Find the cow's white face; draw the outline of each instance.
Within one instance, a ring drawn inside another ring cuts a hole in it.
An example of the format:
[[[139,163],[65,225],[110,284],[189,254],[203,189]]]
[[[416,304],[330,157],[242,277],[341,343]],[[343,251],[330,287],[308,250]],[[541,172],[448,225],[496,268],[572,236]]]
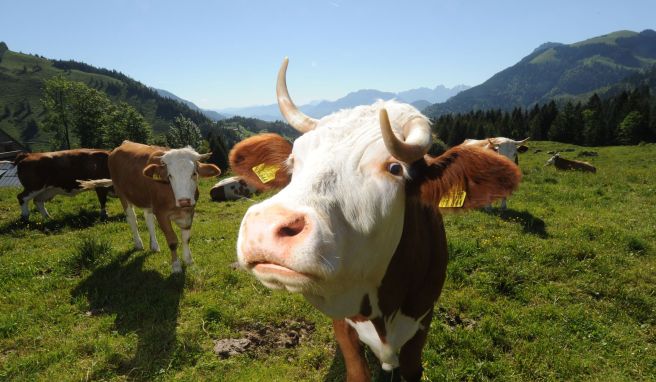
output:
[[[195,194],[198,184],[198,170],[197,165],[200,155],[188,146],[187,148],[168,150],[161,158],[161,162],[166,168],[168,174],[168,178],[175,197],[177,207],[190,207],[196,205]]]
[[[517,162],[518,151],[517,146],[515,142],[511,140],[507,140],[495,145],[495,151],[513,161]]]
[[[250,270],[268,287],[281,288],[305,294],[313,302],[341,294],[379,285],[402,234],[405,203],[405,184],[408,166],[392,157],[382,139],[378,112],[383,107],[387,108],[395,130],[414,117],[422,115],[412,106],[390,101],[339,112],[321,119],[315,129],[306,133],[296,140],[287,162],[292,181],[272,198],[249,208],[242,222],[237,247],[240,264]]]

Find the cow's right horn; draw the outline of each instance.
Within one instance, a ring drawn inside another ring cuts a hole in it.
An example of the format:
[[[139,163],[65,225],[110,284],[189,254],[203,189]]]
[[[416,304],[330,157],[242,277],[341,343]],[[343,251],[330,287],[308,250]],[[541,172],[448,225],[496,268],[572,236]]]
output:
[[[379,112],[381,133],[386,147],[392,156],[407,163],[411,163],[423,157],[429,150],[431,143],[431,131],[430,126],[427,120],[421,117],[415,117],[404,124],[403,129],[405,137],[405,141],[400,140],[394,135],[389,118],[388,113],[384,107]]]
[[[300,132],[304,133],[313,129],[316,127],[318,121],[304,114],[295,106],[288,93],[286,82],[286,72],[289,60],[286,56],[279,70],[278,74],[276,90],[277,96],[277,101],[281,112],[283,116],[290,125]]]

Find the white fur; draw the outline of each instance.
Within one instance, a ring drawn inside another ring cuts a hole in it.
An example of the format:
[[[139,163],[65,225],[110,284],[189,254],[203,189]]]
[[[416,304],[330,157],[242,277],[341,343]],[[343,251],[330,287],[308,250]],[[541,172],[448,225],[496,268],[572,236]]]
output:
[[[150,241],[150,247],[151,251],[157,252],[161,251],[156,237],[155,222],[155,216],[150,209],[143,209],[144,216],[149,233]]]
[[[191,234],[191,230],[189,229],[181,229],[181,235],[183,247],[183,259],[186,265],[190,265],[194,263],[193,262],[189,245],[189,242]]]
[[[200,155],[190,147],[180,149],[173,149],[166,152],[161,159],[166,168],[169,175],[169,179],[176,201],[176,206],[180,207],[179,200],[184,199],[189,199],[193,207],[196,202],[195,197],[198,181],[197,165]]]
[[[368,345],[381,362],[384,370],[391,370],[399,366],[398,354],[402,346],[414,336],[418,330],[425,330],[421,322],[428,312],[417,319],[414,319],[401,313],[398,310],[385,320],[385,325],[386,333],[385,342],[382,341],[371,321],[354,322],[346,318],[347,323],[356,330],[361,341]]]
[[[247,215],[275,205],[306,214],[314,228],[309,237],[288,256],[289,264],[294,270],[319,276],[322,280],[296,285],[287,284],[274,275],[262,276],[261,280],[268,287],[286,288],[291,291],[303,293],[307,299],[325,313],[335,317],[351,316],[357,314],[363,293],[377,287],[382,279],[402,234],[405,203],[405,178],[391,175],[386,170],[385,162],[394,161],[385,147],[380,130],[379,112],[382,107],[387,109],[395,133],[403,139],[402,127],[409,120],[417,117],[424,118],[413,106],[393,101],[379,101],[374,104],[336,112],[319,120],[315,129],[304,134],[295,141],[290,162],[293,176],[289,185],[271,198],[249,208]],[[240,262],[246,264],[241,250],[244,240],[244,231],[242,225],[237,245]]]
[[[143,243],[139,235],[137,224],[137,219],[132,205],[128,205],[125,211],[126,218],[130,226],[134,241],[136,249],[141,250],[144,248]]]

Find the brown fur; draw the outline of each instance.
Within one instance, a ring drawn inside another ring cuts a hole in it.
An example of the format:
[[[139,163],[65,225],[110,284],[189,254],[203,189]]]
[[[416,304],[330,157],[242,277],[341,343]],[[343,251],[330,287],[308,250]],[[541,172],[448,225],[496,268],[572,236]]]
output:
[[[371,320],[383,343],[386,336],[385,320],[399,310],[406,316],[418,318],[426,314],[422,321],[425,330],[420,330],[399,350],[400,372],[406,381],[419,381],[422,374],[421,353],[426,341],[427,331],[431,321],[433,308],[440,294],[445,280],[448,257],[446,235],[438,204],[441,198],[456,186],[464,189],[467,193],[463,209],[479,207],[506,196],[516,189],[521,178],[519,168],[506,158],[484,148],[459,146],[451,149],[439,157],[427,156],[411,165],[411,179],[406,185],[406,203],[403,233],[378,290],[378,303],[382,316],[371,317],[370,296],[363,296],[359,315],[351,318],[356,321]],[[370,377],[356,332],[343,320],[333,320],[333,326],[336,337],[345,359],[348,381],[368,381]],[[260,136],[254,145],[247,139],[234,149],[230,156],[239,156],[247,166],[233,167],[238,174],[245,176],[240,171],[250,172],[250,164],[270,158],[280,164],[289,154],[289,150],[266,146],[266,142],[273,138]],[[277,151],[265,153],[263,160],[262,151]],[[250,161],[251,154],[258,159]],[[249,151],[257,146],[256,152]]]
[[[109,156],[109,168],[115,191],[121,200],[124,210],[131,204],[143,209],[151,209],[167,239],[167,243],[171,251],[172,261],[177,260],[177,252],[178,240],[171,224],[172,219],[183,229],[190,229],[195,207],[177,207],[173,191],[167,180],[167,174],[158,157],[162,155],[166,149],[141,144],[128,141],[124,141],[121,145],[113,150]],[[215,165],[199,163],[199,176],[211,176],[220,174],[220,170]],[[197,189],[194,198],[198,200],[199,193]],[[182,224],[177,222],[189,221],[189,225]],[[156,173],[159,179],[152,178]]]
[[[282,188],[290,182],[290,176],[286,167],[286,161],[290,154],[293,146],[286,140],[279,135],[270,133],[266,134],[257,135],[242,141],[234,146],[229,155],[230,167],[237,173],[249,184],[261,191],[265,190]],[[276,165],[281,167],[276,174],[275,179],[263,184],[251,168],[263,163],[270,165]]]
[[[109,151],[96,149],[76,149],[60,151],[37,153],[20,153],[13,162],[17,167],[17,176],[25,189],[17,195],[20,206],[24,201],[24,197],[33,192],[49,187],[55,187],[63,189],[68,192],[82,188],[76,180],[91,180],[109,177],[108,162]],[[101,206],[101,210],[104,211],[107,197],[108,189],[97,189],[96,191]]]

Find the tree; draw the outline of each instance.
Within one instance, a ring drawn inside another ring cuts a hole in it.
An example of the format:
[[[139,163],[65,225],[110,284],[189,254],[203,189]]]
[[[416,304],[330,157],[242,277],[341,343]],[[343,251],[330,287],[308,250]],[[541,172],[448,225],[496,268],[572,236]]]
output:
[[[57,76],[45,81],[43,104],[47,114],[44,125],[45,130],[54,133],[54,140],[53,144],[56,149],[71,149],[71,126],[73,118],[73,106],[74,102],[73,89],[73,83],[65,79],[61,76]]]
[[[166,134],[167,145],[172,148],[181,148],[186,146],[190,146],[196,150],[200,148],[202,137],[199,128],[192,120],[181,115],[175,118],[173,123]]]
[[[112,148],[118,146],[126,139],[135,142],[144,143],[148,143],[152,136],[152,129],[141,114],[136,109],[124,102],[121,102],[117,105],[113,106],[109,118],[109,122],[105,131],[105,147]]]
[[[633,111],[628,114],[620,124],[618,128],[618,133],[617,137],[618,143],[628,145],[634,144],[638,143],[641,137],[644,123],[642,115],[637,111]]]

